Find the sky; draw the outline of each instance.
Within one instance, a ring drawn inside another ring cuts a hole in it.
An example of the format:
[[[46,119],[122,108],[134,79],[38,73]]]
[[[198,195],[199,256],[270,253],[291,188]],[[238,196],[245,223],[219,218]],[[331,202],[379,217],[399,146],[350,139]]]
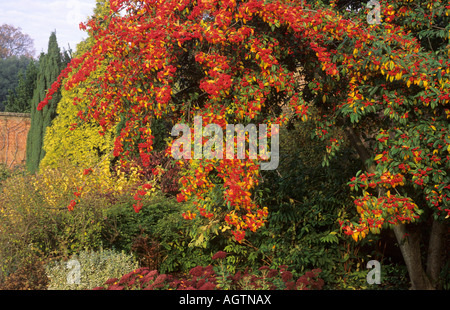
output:
[[[17,28],[21,27],[21,32],[28,35],[34,40],[35,56],[37,58],[41,52],[47,52],[49,38],[51,33],[56,30],[56,35],[59,47],[68,50],[69,46],[74,52],[76,49],[76,45],[87,37],[87,33],[79,29],[80,22],[86,21],[87,17],[92,14],[97,0],[0,0],[0,25],[5,24],[10,24]]]

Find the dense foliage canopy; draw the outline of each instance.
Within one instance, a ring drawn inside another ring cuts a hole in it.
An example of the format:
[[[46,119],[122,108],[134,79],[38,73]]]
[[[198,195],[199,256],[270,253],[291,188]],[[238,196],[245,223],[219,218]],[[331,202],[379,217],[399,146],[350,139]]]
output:
[[[298,115],[307,118],[310,105],[314,103],[320,108],[316,137],[327,138],[327,126],[338,124],[362,131],[377,141],[370,147],[374,170],[354,178],[354,188],[365,188],[364,194],[355,201],[365,219],[357,228],[362,232],[389,222],[412,221],[420,215],[420,209],[407,192],[408,185],[423,190],[428,204],[443,216],[448,215],[448,161],[449,141],[447,116],[449,63],[445,48],[431,42],[427,51],[406,26],[415,29],[404,20],[415,13],[415,5],[400,1],[382,7],[383,24],[367,25],[360,14],[349,19],[331,6],[324,8],[283,1],[111,1],[111,16],[102,20],[91,20],[85,25],[98,41],[93,48],[70,63],[62,77],[75,68],[80,68],[66,84],[66,88],[72,88],[85,79],[105,59],[111,60],[104,75],[94,82],[85,95],[91,98],[91,105],[78,113],[81,119],[98,121],[104,130],[121,122],[123,126],[115,142],[115,155],[123,160],[139,155],[145,161],[152,147],[152,136],[149,128],[152,118],[165,117],[175,122],[188,121],[195,114],[202,115],[204,123],[226,124],[244,122],[285,122],[290,115],[282,107],[290,107]],[[233,226],[257,229],[265,211],[252,203],[250,192],[258,182],[256,166],[251,160],[204,160],[199,162],[196,174],[183,178],[185,196],[192,194],[192,186],[196,185],[196,196],[205,198],[218,186],[223,190],[222,202],[232,211],[247,210],[247,223],[233,221],[231,212],[227,217]],[[431,1],[422,9],[430,13],[431,30],[441,28],[435,19],[447,19],[448,7],[438,1]],[[218,201],[198,206],[207,216]],[[383,184],[388,190],[379,196],[369,190]],[[329,140],[331,153],[339,147],[339,140]],[[226,176],[220,185],[213,182],[212,170],[219,178]],[[302,74],[309,83],[309,89],[302,92]],[[49,92],[49,97],[59,87],[59,80]],[[448,38],[448,32],[438,32],[443,39]],[[307,94],[321,94],[311,101]],[[45,107],[48,97],[38,107]]]
[[[79,25],[96,39],[92,49],[74,59],[62,73],[38,108],[44,108],[70,72],[75,72],[63,85],[69,91],[89,79],[99,66],[107,63],[104,73],[90,83],[83,95],[91,103],[77,112],[80,122],[97,122],[101,127],[100,135],[115,127],[114,155],[123,166],[139,159],[143,174],[148,166],[154,136],[150,128],[154,119],[163,118],[171,123],[193,123],[194,116],[202,116],[204,126],[213,123],[225,129],[227,124],[286,124],[293,118],[314,122],[313,137],[325,141],[327,154],[323,159],[325,166],[339,150],[344,141],[350,141],[365,166],[351,180],[350,185],[356,192],[354,203],[360,216],[359,222],[341,218],[341,229],[357,241],[386,227],[396,227],[432,217],[437,223],[448,222],[450,194],[449,176],[450,156],[449,94],[450,62],[449,53],[450,3],[438,0],[416,1],[372,1],[373,6],[367,7],[359,1],[273,1],[199,0],[163,1],[111,0],[111,13],[105,18],[93,19]],[[237,241],[242,241],[247,231],[256,231],[263,225],[268,214],[267,207],[258,204],[252,195],[261,181],[258,161],[247,155],[245,159],[192,159],[178,163],[185,168],[180,179],[181,190],[178,201],[191,201],[194,208],[184,214],[186,219],[204,216],[208,228],[231,232]],[[138,190],[135,210],[139,210],[139,195],[143,195],[148,186]],[[344,133],[337,135],[331,133],[334,127],[342,128]],[[75,105],[82,99],[74,98]],[[170,141],[167,150],[170,155]]]

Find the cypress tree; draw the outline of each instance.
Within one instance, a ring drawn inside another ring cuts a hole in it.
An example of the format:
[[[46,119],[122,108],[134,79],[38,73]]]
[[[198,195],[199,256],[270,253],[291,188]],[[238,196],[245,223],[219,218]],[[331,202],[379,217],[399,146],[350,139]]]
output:
[[[46,128],[51,125],[52,120],[56,117],[56,108],[61,96],[60,92],[55,93],[47,106],[40,111],[37,110],[37,106],[45,97],[46,92],[57,78],[60,73],[67,65],[69,61],[69,57],[67,53],[62,53],[58,45],[55,32],[52,32],[49,39],[48,50],[47,54],[41,53],[39,59],[39,63],[36,84],[31,102],[31,123],[27,138],[26,159],[26,165],[31,174],[38,170],[40,162],[44,156],[43,143]]]

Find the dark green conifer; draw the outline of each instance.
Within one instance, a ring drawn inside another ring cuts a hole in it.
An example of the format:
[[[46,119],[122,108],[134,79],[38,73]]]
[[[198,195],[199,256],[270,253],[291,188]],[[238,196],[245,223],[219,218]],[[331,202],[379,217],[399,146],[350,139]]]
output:
[[[52,32],[49,39],[48,49],[47,54],[41,53],[39,60],[39,65],[36,82],[36,86],[33,93],[33,97],[31,101],[31,124],[27,139],[26,160],[27,169],[32,173],[36,172],[39,168],[39,164],[45,154],[42,146],[46,128],[51,125],[52,120],[55,118],[57,105],[61,98],[60,92],[55,93],[47,106],[45,106],[42,110],[38,111],[37,106],[45,97],[46,92],[57,78],[60,73],[67,65],[69,61],[69,57],[66,52],[62,53],[58,45],[55,32]]]

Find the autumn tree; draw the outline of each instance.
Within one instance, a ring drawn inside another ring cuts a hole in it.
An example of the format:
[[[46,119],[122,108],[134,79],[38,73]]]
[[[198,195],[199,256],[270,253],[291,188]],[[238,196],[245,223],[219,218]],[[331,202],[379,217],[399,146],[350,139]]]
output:
[[[35,52],[34,47],[33,39],[29,35],[22,33],[20,27],[17,28],[12,25],[4,24],[0,26],[0,59],[4,59],[13,56],[24,56],[32,58]]]
[[[358,241],[370,232],[378,233],[380,228],[391,227],[394,231],[408,270],[413,288],[430,288],[439,286],[439,276],[445,255],[444,244],[449,214],[449,130],[448,90],[449,56],[449,24],[450,4],[438,1],[422,1],[420,6],[410,1],[380,1],[380,27],[373,24],[372,28],[384,27],[384,33],[372,42],[360,39],[358,45],[350,47],[347,51],[348,58],[336,55],[342,62],[348,61],[363,65],[357,74],[348,79],[350,83],[346,97],[336,96],[334,91],[328,91],[328,83],[322,83],[317,90],[319,97],[330,98],[333,107],[341,100],[346,102],[346,106],[337,105],[347,120],[336,117],[336,124],[344,126],[348,139],[352,142],[365,165],[365,171],[361,171],[350,183],[361,195],[354,200],[361,219],[342,227]],[[374,9],[363,10],[362,21]],[[426,259],[423,265],[421,247],[425,247]],[[381,44],[383,37],[388,44]],[[423,235],[428,238],[423,244]],[[355,83],[355,79],[363,80]]]
[[[357,1],[310,2],[306,1],[245,1],[223,0],[139,1],[111,0],[111,16],[80,25],[96,38],[93,48],[72,61],[53,86],[46,98],[38,104],[38,110],[46,108],[50,98],[71,71],[76,71],[64,85],[69,90],[84,82],[104,61],[109,62],[103,75],[92,82],[84,94],[91,103],[78,113],[80,120],[98,122],[104,133],[117,124],[120,129],[114,141],[114,154],[124,166],[138,156],[145,171],[152,148],[151,119],[163,118],[172,122],[193,124],[194,116],[202,116],[203,127],[214,122],[225,131],[227,124],[285,124],[294,117],[314,122],[313,137],[325,141],[327,154],[323,159],[324,166],[338,152],[343,140],[349,141],[359,155],[363,167],[348,184],[356,191],[354,202],[360,217],[356,222],[343,216],[340,222],[342,231],[357,241],[388,227],[394,230],[409,272],[412,288],[436,288],[442,263],[442,248],[450,211],[449,158],[450,130],[448,119],[450,64],[448,51],[450,3],[432,0],[422,1],[420,6],[411,1],[380,1],[369,9]],[[244,159],[207,158],[179,161],[185,169],[180,181],[182,188],[178,201],[191,201],[193,209],[183,215],[186,219],[203,218],[205,230],[220,230],[241,242],[247,231],[257,231],[265,222],[268,209],[257,204],[251,196],[260,181],[259,161],[247,155]],[[428,254],[426,267],[421,264],[421,227],[426,228]],[[342,136],[330,136],[332,127],[342,128]],[[203,137],[204,148],[209,145],[207,137]]]

